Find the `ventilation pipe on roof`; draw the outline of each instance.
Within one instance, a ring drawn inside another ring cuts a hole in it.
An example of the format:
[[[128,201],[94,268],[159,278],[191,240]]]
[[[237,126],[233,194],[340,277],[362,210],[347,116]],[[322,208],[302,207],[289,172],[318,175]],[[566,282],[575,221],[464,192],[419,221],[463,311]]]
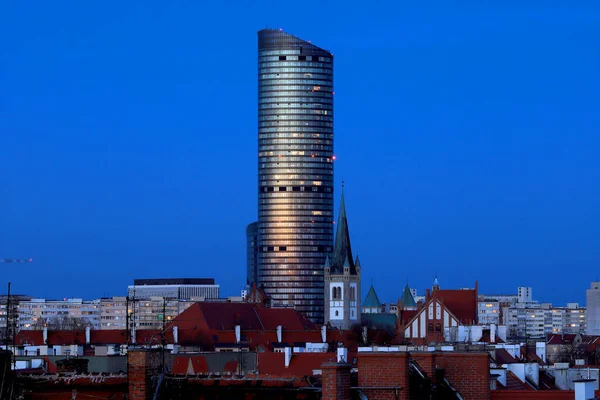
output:
[[[85,328],[85,336],[86,344],[90,344],[91,340],[90,335],[91,337],[91,329],[89,326]]]
[[[284,348],[285,362],[285,366],[286,368],[289,367],[291,361],[292,353],[292,348],[290,347],[286,347]]]
[[[347,348],[343,347],[339,347],[337,350],[337,362],[340,363],[346,363],[348,358],[348,352]]]
[[[496,326],[495,324],[491,324],[490,327],[490,343],[495,343],[496,341]]]
[[[282,341],[282,325],[278,325],[277,328],[277,340],[280,344]]]
[[[327,335],[327,329],[326,325],[323,325],[321,328],[321,334],[322,342],[325,343],[326,343]]]
[[[236,343],[240,343],[241,339],[241,326],[239,325],[235,325],[235,329]]]
[[[173,340],[174,344],[178,344],[178,328],[177,326],[173,326]]]
[[[136,330],[134,326],[131,331],[131,344],[136,344]]]
[[[43,344],[47,344],[48,334],[48,329],[49,328],[45,327],[43,329]]]

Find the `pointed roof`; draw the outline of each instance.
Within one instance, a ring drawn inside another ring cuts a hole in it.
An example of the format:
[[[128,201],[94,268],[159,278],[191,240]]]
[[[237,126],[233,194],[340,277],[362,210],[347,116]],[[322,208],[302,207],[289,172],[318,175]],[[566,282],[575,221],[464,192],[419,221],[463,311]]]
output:
[[[432,289],[440,289],[440,285],[436,274],[432,287]]]
[[[355,261],[355,267],[356,269],[360,269],[361,268],[360,261],[358,256],[357,254]]]
[[[348,256],[347,254],[343,265],[344,268],[349,267],[350,267],[350,262]]]
[[[342,191],[339,214],[338,217],[337,228],[334,247],[332,257],[332,273],[343,273],[343,267],[346,266],[346,261],[350,269],[350,274],[355,275],[356,271],[355,265],[352,254],[348,223],[346,213],[344,194],[342,186]]]
[[[326,257],[326,259],[324,265],[325,268],[330,268],[331,266],[331,264],[330,259],[328,254]]]
[[[374,288],[372,284],[362,305],[364,307],[380,307],[383,305],[382,304],[379,300]]]
[[[409,284],[406,284],[402,296],[402,302],[405,307],[415,307],[416,303],[408,285]]]

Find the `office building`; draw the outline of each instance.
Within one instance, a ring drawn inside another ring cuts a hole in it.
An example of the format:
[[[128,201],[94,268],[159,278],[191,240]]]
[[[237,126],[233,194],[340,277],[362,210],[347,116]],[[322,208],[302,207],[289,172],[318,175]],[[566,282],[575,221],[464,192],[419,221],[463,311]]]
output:
[[[590,288],[586,292],[586,318],[587,328],[586,333],[589,335],[600,335],[600,282],[592,282]]]
[[[275,305],[294,307],[315,322],[324,322],[324,282],[323,267],[326,255],[332,251],[333,229],[333,56],[330,52],[280,30],[266,29],[258,32],[258,78],[259,98],[258,153],[259,229],[258,280]]]
[[[247,279],[246,283],[248,289],[254,284],[258,282],[258,222],[255,222],[248,225],[246,229],[246,240],[247,262]]]
[[[219,298],[219,285],[216,285],[214,279],[210,278],[168,278],[164,279],[134,279],[134,285],[128,286],[128,293],[130,300],[137,299],[145,299],[153,297],[162,297],[171,299],[186,300],[193,298],[201,299],[202,298]]]

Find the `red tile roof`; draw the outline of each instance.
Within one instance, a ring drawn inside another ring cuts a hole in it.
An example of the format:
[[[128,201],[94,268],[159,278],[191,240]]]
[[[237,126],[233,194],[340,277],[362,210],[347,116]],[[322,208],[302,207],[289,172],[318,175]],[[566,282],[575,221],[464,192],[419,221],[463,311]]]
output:
[[[523,382],[512,372],[507,370],[506,374],[506,386],[502,386],[498,381],[498,386],[500,389],[513,390],[536,390],[532,386],[528,384]]]
[[[22,330],[18,332],[18,333],[15,339],[16,345],[25,345],[38,346],[43,345],[43,332],[40,330]]]
[[[320,369],[323,363],[336,360],[336,353],[293,353],[289,367],[285,367],[285,357],[284,353],[257,353],[259,374],[281,377],[300,377],[311,376],[313,371]]]
[[[495,350],[495,354],[494,359],[497,365],[507,364],[516,363],[517,361],[513,356],[504,349],[502,348],[496,348]]]
[[[127,335],[127,331],[123,330],[92,330],[90,333],[90,344],[95,345],[112,345],[123,344],[127,343],[128,338]]]
[[[172,370],[173,374],[183,375],[192,374],[208,373],[209,369],[208,364],[204,356],[175,356],[173,361]]]
[[[477,290],[440,290],[442,289],[433,291],[431,297],[443,301],[444,306],[448,308],[448,310],[458,318],[461,324],[468,325],[476,323],[477,319]]]
[[[47,345],[62,345],[85,344],[86,342],[85,330],[78,331],[48,331],[48,336]]]
[[[291,308],[256,308],[255,311],[261,322],[264,330],[276,330],[278,325],[282,325],[284,330],[296,330],[300,331],[317,329],[316,325],[311,321],[305,318],[304,315]]]

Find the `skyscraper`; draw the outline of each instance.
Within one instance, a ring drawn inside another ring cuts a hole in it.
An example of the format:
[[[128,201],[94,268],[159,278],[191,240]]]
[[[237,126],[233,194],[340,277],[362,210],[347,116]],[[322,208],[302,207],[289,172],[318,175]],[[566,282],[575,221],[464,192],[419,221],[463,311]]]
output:
[[[247,281],[246,283],[248,291],[253,284],[257,284],[257,278],[258,270],[257,272],[258,256],[258,222],[253,222],[247,226],[246,231],[246,240],[247,262]]]
[[[293,306],[315,322],[322,322],[324,317],[324,265],[326,253],[332,252],[333,231],[333,56],[330,52],[280,30],[266,29],[258,32],[259,124],[259,160],[258,164],[259,192],[259,236],[258,279],[275,304]]]

